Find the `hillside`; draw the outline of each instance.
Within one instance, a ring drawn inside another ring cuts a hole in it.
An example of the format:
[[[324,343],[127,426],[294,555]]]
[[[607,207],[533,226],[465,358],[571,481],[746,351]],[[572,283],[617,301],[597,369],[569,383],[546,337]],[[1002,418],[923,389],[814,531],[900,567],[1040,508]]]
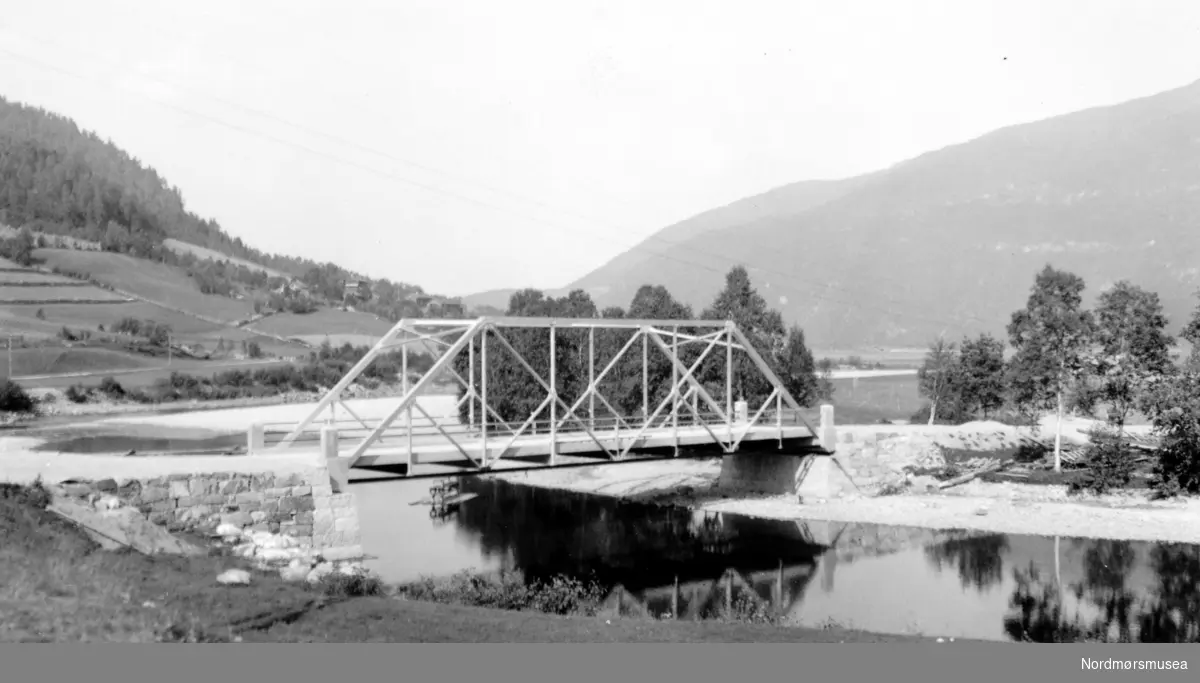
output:
[[[1036,271],[1049,262],[1083,276],[1093,297],[1109,284],[1124,277],[1159,293],[1174,326],[1182,323],[1200,279],[1200,117],[1200,82],[1150,97],[1002,129],[966,143],[931,152],[876,173],[825,185],[794,184],[766,194],[776,200],[747,205],[748,199],[670,227],[569,286],[588,289],[599,306],[626,305],[640,284],[661,284],[694,307],[706,305],[722,284],[722,274],[736,262],[746,265],[759,288],[792,321],[801,322],[815,346],[857,348],[870,344],[921,346],[938,333],[1002,332],[1011,312],[1023,304]],[[677,243],[663,259],[664,241]]]
[[[373,295],[354,304],[357,309],[392,320],[421,316],[421,308],[410,300],[411,295],[424,293],[420,286],[368,277],[333,264],[262,252],[225,232],[217,222],[199,217],[185,209],[182,192],[137,159],[92,132],[81,130],[71,119],[40,109],[0,99],[0,239],[12,238],[17,228],[37,236],[44,246],[115,253],[169,267],[194,281],[201,293],[235,299],[256,310],[269,307],[294,312],[324,305],[341,306],[345,281],[366,281]],[[303,295],[288,289],[283,299],[308,298],[311,304],[272,298],[289,281],[303,285]],[[142,268],[151,280],[166,271],[152,273]]]

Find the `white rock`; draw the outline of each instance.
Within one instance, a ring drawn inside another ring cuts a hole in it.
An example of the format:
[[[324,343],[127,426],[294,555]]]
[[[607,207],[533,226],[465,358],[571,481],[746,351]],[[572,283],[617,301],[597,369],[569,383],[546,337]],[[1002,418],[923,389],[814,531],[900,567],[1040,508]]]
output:
[[[226,585],[248,585],[251,579],[251,575],[248,571],[240,569],[231,569],[223,572],[217,576],[217,582]]]
[[[252,543],[245,543],[235,547],[232,552],[236,556],[248,559],[254,557],[256,550],[256,546]]]
[[[119,498],[111,495],[106,495],[97,500],[94,505],[97,510],[114,510],[120,508],[123,503]]]
[[[235,525],[227,523],[223,523],[218,525],[215,531],[215,535],[228,538],[240,538],[242,535],[242,530]]]
[[[296,546],[296,541],[290,537],[282,535],[271,535],[261,539],[255,539],[255,544],[264,549],[270,548],[279,549],[291,548]]]
[[[257,559],[267,563],[287,562],[295,558],[297,554],[289,549],[279,548],[261,548],[256,555]]]
[[[286,581],[291,581],[295,582],[307,580],[311,570],[306,566],[296,566],[290,565],[280,569],[279,573],[282,579]]]

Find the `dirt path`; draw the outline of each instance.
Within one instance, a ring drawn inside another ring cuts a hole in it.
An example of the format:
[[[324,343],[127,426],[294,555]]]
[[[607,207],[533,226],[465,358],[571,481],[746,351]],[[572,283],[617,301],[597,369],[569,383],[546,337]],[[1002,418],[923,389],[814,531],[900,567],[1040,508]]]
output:
[[[1144,494],[1068,497],[1065,487],[973,482],[938,494],[843,498],[801,505],[794,496],[747,497],[715,488],[720,468],[720,459],[659,461],[494,475],[512,482],[541,487],[582,492],[664,504],[684,505],[699,510],[787,520],[797,519],[882,524],[941,529],[968,529],[1015,534],[1194,543],[1200,544],[1200,499],[1151,503]]]

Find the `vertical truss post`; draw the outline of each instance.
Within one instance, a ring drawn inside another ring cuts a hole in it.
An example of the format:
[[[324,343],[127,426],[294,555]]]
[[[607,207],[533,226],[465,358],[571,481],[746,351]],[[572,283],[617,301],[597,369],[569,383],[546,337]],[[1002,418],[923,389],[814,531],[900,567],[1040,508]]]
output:
[[[725,405],[728,444],[732,447],[733,441],[733,429],[734,413],[732,397],[733,379],[733,335],[731,327],[733,323],[727,322],[725,331],[726,335],[726,350]]]
[[[649,400],[648,377],[648,347],[649,343],[648,334],[648,327],[644,326],[641,328],[642,332],[642,415],[643,422],[649,419]]]
[[[594,366],[595,336],[595,327],[590,327],[588,331],[589,335],[588,344],[588,355],[589,419],[589,428],[595,431],[595,393],[596,389],[595,384]]]
[[[672,395],[672,424],[674,444],[674,451],[673,455],[677,457],[679,453],[679,432],[678,417],[680,397],[678,391],[678,386],[680,382],[678,368],[678,348],[679,344],[678,325],[672,327],[672,385],[671,389]]]
[[[556,464],[557,408],[557,399],[558,395],[557,388],[556,355],[556,327],[553,323],[549,326],[550,340],[550,380],[550,433],[549,464],[552,466]]]
[[[413,464],[413,416],[411,403],[407,409],[406,439],[407,443],[406,450],[406,463],[410,471]],[[408,395],[409,387],[408,364],[408,348],[407,344],[402,347],[402,387],[404,395]]]
[[[473,336],[469,341],[468,356],[469,371],[468,378],[468,429],[469,433],[474,431],[476,427],[475,424],[475,340]]]
[[[779,448],[783,449],[783,429],[782,406],[783,401],[782,396],[782,392],[776,394],[776,425],[778,430]]]
[[[487,347],[487,337],[490,325],[482,327],[481,334],[481,403],[483,407],[481,411],[481,462],[484,469],[488,469],[488,417],[486,412],[488,388]]]

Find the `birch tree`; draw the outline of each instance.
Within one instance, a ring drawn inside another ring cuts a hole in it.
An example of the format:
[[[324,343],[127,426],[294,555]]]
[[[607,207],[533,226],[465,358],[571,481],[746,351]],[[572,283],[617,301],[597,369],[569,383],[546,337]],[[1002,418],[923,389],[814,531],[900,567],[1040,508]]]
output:
[[[1007,329],[1015,353],[1009,365],[1009,382],[1015,402],[1025,407],[1036,409],[1053,409],[1057,417],[1054,446],[1054,471],[1061,472],[1061,445],[1065,395],[1084,365],[1092,340],[1094,325],[1091,313],[1083,309],[1082,294],[1086,285],[1079,276],[1047,266],[1037,276],[1024,309],[1014,312]]]

